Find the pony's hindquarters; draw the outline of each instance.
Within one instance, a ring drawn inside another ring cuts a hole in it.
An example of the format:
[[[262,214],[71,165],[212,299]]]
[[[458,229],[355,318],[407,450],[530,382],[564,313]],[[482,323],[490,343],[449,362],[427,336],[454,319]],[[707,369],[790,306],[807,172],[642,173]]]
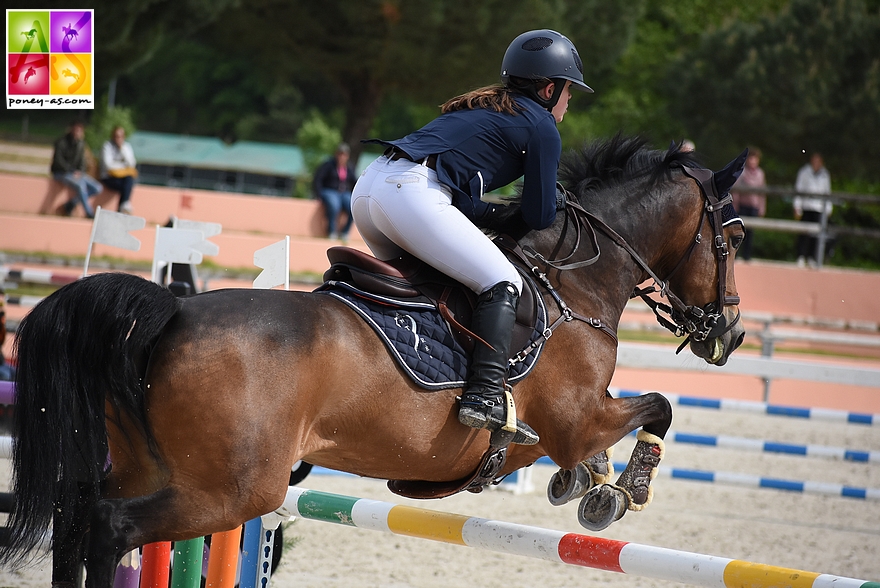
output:
[[[95,503],[107,458],[105,400],[144,426],[144,399],[138,376],[147,351],[180,304],[170,292],[141,278],[127,274],[107,273],[88,277],[61,288],[37,305],[20,323],[16,344],[18,359],[16,408],[14,425],[13,480],[16,501],[9,518],[10,541],[0,548],[0,563],[13,566],[25,563],[55,517],[53,540],[56,550],[72,533],[81,538],[87,515],[80,511]]]

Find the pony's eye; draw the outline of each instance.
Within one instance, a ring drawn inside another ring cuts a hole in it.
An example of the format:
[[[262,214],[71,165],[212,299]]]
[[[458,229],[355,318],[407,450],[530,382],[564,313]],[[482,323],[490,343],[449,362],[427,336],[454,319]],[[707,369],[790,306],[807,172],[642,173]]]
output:
[[[741,245],[742,244],[744,239],[744,235],[740,234],[738,235],[732,236],[730,242],[731,246],[735,249],[738,249]]]

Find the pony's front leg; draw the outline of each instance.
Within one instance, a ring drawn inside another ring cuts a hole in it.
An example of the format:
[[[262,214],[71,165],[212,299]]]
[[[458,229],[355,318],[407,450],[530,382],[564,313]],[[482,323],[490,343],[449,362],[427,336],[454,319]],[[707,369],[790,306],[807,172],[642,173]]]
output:
[[[638,398],[652,406],[656,418],[645,423],[642,429],[637,435],[637,441],[627,465],[615,484],[604,483],[588,492],[579,505],[578,516],[581,525],[593,531],[602,530],[623,516],[627,510],[640,511],[652,501],[653,489],[650,484],[657,474],[659,464],[665,453],[665,445],[663,439],[671,424],[672,410],[667,399],[660,394],[652,393]]]
[[[548,484],[547,493],[549,502],[555,506],[559,506],[582,497],[595,486],[610,483],[614,472],[613,464],[610,460],[613,453],[613,447],[610,447],[577,464],[574,469],[566,469],[562,468],[552,476]]]

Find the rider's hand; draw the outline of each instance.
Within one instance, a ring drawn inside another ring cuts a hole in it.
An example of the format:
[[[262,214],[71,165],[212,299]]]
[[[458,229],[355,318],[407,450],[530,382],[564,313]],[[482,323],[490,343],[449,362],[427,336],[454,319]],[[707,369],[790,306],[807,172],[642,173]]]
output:
[[[558,181],[556,184],[556,211],[564,210],[566,205],[567,197],[567,192]]]

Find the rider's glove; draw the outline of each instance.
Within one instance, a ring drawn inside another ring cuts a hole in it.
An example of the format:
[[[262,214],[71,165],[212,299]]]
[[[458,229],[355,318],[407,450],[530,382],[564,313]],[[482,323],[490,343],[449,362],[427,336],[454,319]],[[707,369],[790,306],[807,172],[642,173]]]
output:
[[[559,182],[556,183],[556,211],[564,210],[566,205],[567,197],[567,192]]]

